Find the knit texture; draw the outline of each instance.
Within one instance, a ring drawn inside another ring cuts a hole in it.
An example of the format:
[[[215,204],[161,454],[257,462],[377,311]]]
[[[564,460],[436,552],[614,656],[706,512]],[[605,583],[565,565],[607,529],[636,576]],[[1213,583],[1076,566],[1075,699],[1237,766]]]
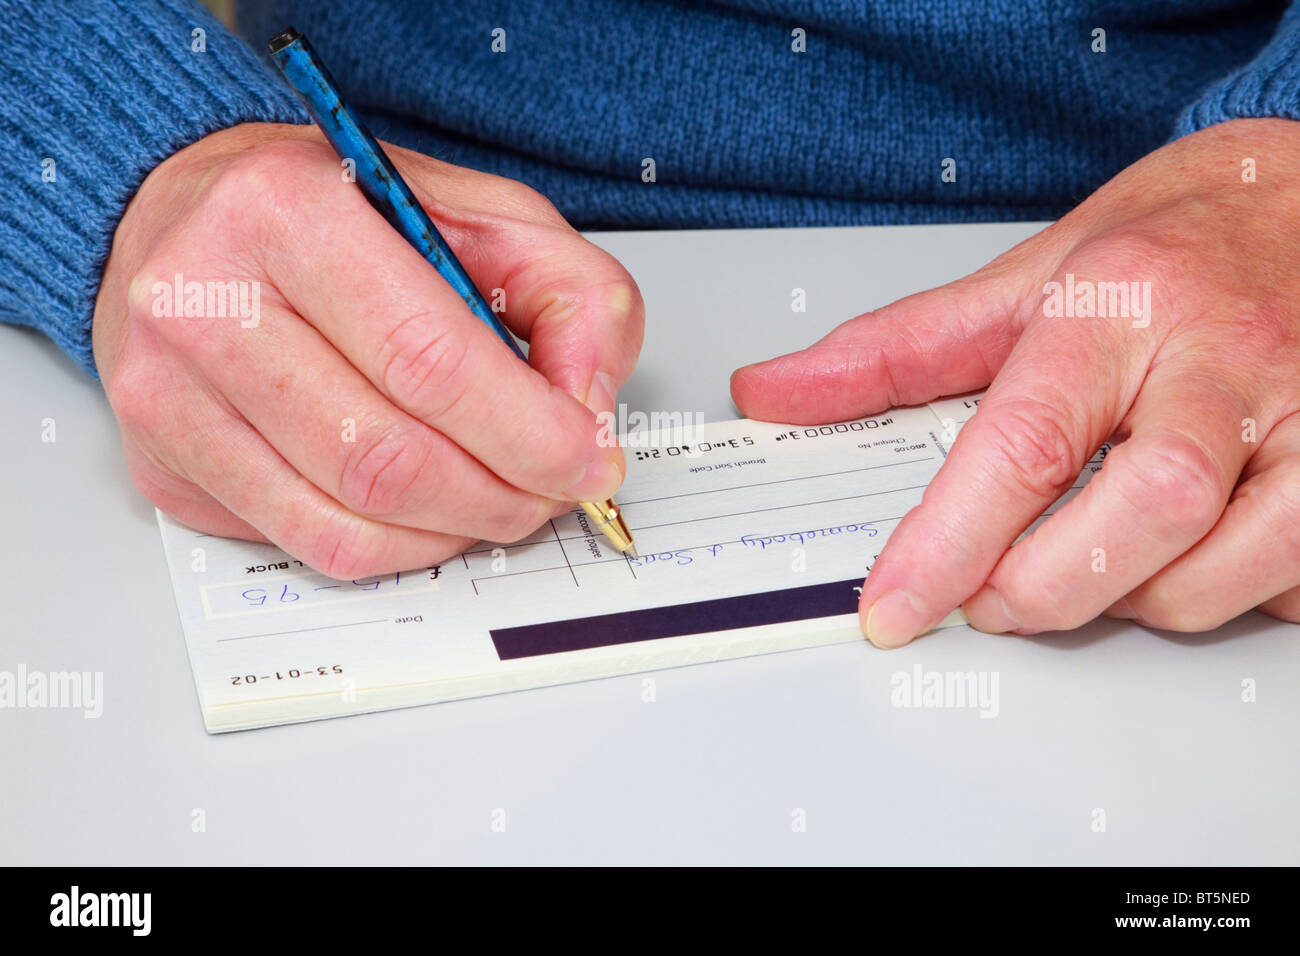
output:
[[[1178,135],[1184,135],[1231,119],[1273,117],[1295,120],[1300,119],[1300,5],[1293,5],[1286,12],[1271,41],[1252,61],[1216,81],[1181,116],[1176,130]]]
[[[297,0],[241,0],[241,27],[249,38],[265,37],[289,22],[307,34],[378,135],[449,161],[522,180],[546,194],[572,223],[587,228],[702,227],[866,224],[1056,218],[1124,167],[1174,137],[1179,117],[1226,76],[1256,76],[1255,59],[1279,29],[1281,6],[1257,0],[835,0],[747,0],[702,4],[639,0],[377,0],[323,4]],[[1237,107],[1270,116],[1286,110],[1300,75],[1300,61],[1285,55],[1298,33],[1290,22],[1281,58],[1262,67],[1279,72],[1257,100]],[[1206,124],[1230,117],[1212,96],[1199,112]],[[654,160],[655,183],[642,181],[646,159]],[[1104,30],[1105,52],[1094,52],[1094,30]]]
[[[268,37],[291,23],[306,33],[378,136],[456,163],[523,180],[547,195],[570,221],[583,228],[705,227],[983,221],[1058,217],[1128,164],[1172,138],[1228,119],[1257,116],[1300,118],[1300,13],[1260,0],[1056,0],[1048,11],[1020,0],[743,0],[704,5],[638,0],[343,0],[257,0],[238,6],[239,29],[260,54]],[[216,129],[248,121],[303,121],[303,114],[278,77],[188,0],[71,0],[55,4],[0,0],[0,142],[13,170],[0,207],[0,319],[40,326],[91,371],[90,312],[114,227],[145,174],[167,155]],[[194,27],[206,29],[206,54],[189,49]],[[41,180],[44,158],[56,160],[57,181]]]
[[[214,131],[249,121],[307,122],[305,114],[285,84],[199,5],[188,0],[76,0],[45,3],[0,3],[0,152],[7,160],[6,188],[0,203],[0,320],[41,328],[84,368],[95,375],[90,333],[94,302],[117,223],[145,176],[166,157]],[[196,29],[203,30],[204,53],[193,50]]]

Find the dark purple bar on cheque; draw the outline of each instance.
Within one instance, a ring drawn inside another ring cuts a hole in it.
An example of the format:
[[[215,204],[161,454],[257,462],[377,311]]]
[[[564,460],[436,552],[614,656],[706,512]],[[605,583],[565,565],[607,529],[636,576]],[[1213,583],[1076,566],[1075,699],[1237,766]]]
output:
[[[591,648],[856,613],[861,578],[851,580],[581,618],[489,630],[500,660],[510,660]]]

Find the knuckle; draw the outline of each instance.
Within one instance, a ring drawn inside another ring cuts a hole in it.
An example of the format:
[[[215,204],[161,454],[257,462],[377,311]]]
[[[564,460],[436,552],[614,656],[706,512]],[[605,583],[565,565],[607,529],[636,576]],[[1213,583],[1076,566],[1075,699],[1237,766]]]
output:
[[[446,416],[468,391],[469,348],[466,339],[435,320],[431,321],[428,313],[416,313],[398,322],[381,346],[381,381],[387,394],[404,407],[416,409],[421,416],[436,419]]]
[[[984,411],[990,412],[986,426],[991,432],[1003,472],[1012,485],[1038,499],[1054,500],[1070,488],[1084,466],[1084,438],[1081,429],[1066,418],[1059,408],[1045,402],[1020,399]]]
[[[1085,280],[1094,284],[1095,299],[1089,310],[1094,319],[1086,328],[1089,335],[1111,335],[1137,327],[1147,327],[1154,321],[1163,328],[1171,325],[1179,313],[1180,299],[1195,288],[1200,270],[1189,260],[1184,243],[1158,235],[1148,229],[1126,228],[1108,233],[1071,252],[1060,272],[1074,275],[1076,283]]]
[[[1122,270],[1126,268],[1138,278],[1151,282],[1153,287],[1167,287],[1174,277],[1186,274],[1186,254],[1178,243],[1172,243],[1159,237],[1144,233],[1128,237],[1125,243],[1116,251],[1121,260],[1117,263],[1117,269]]]
[[[495,184],[502,213],[514,213],[537,222],[562,226],[567,229],[571,228],[549,199],[533,188],[519,181],[501,177]]]
[[[620,267],[621,274],[607,282],[603,291],[605,314],[628,331],[639,345],[643,334],[645,309],[643,297],[635,280]]]
[[[211,282],[210,274],[196,267],[175,243],[163,243],[139,268],[129,281],[127,292],[128,318],[132,325],[140,325],[156,331],[162,340],[187,356],[195,356],[223,349],[221,332],[225,323],[213,320],[207,314],[207,291],[199,293],[201,305],[197,312],[187,310],[194,281]]]
[[[174,281],[173,270],[169,269],[157,260],[149,259],[144,262],[131,278],[128,284],[126,302],[127,314],[132,321],[144,321],[151,322],[155,319],[161,317],[162,296],[172,288]]]
[[[296,173],[314,164],[321,156],[320,146],[300,140],[287,140],[260,144],[249,149],[234,158],[218,173],[207,196],[214,203],[237,210],[253,205],[249,200],[272,201],[278,206],[281,200],[291,202],[301,197],[303,181]]]
[[[1300,455],[1292,465],[1294,469],[1288,476],[1279,475],[1279,480],[1262,490],[1266,495],[1276,519],[1275,527],[1287,529],[1286,533],[1280,536],[1278,544],[1287,567],[1300,567]]]
[[[972,591],[994,569],[994,563],[981,554],[979,544],[964,522],[953,522],[946,519],[944,506],[938,497],[938,489],[931,484],[923,492],[921,504],[904,515],[890,540],[906,541],[909,548],[920,548],[932,553],[941,553],[949,556],[954,565],[973,573],[970,583]]]
[[[321,573],[336,580],[355,580],[391,570],[382,565],[374,552],[374,546],[367,534],[366,522],[358,518],[332,518],[328,519],[315,535],[301,557],[303,561]]]
[[[217,173],[203,200],[203,214],[207,221],[220,223],[225,231],[260,242],[271,238],[276,227],[301,218],[301,210],[309,204],[320,201],[320,182],[315,174],[325,160],[328,151],[320,144],[302,140],[284,140],[260,144],[235,157]]]
[[[1188,273],[1187,255],[1181,242],[1173,241],[1154,232],[1132,228],[1111,232],[1087,244],[1071,256],[1070,263],[1073,271],[1109,281],[1150,281],[1154,290],[1167,289],[1171,281]]]
[[[909,386],[911,379],[906,370],[922,367],[925,359],[925,349],[920,332],[910,323],[898,323],[888,344],[874,344],[869,348],[856,347],[850,348],[845,355],[845,361],[849,368],[849,381],[870,381],[874,370],[879,369],[879,373],[886,387],[886,397],[890,407],[905,405],[913,390]]]
[[[1050,576],[1046,570],[1022,565],[1014,575],[999,579],[997,589],[1014,617],[1022,626],[1037,631],[1071,630],[1087,622],[1091,616],[1084,610],[1077,607],[1077,603],[1065,589],[1070,586],[1068,580]]]
[[[124,362],[117,367],[111,381],[105,383],[106,394],[123,433],[129,435],[152,431],[159,418],[159,404],[151,399],[152,392],[143,369],[131,362]]]
[[[393,427],[381,431],[377,436],[352,446],[345,458],[339,481],[340,502],[352,512],[378,518],[389,517],[400,513],[408,507],[413,489],[433,470],[433,448],[419,433],[412,434],[410,430]]]
[[[123,434],[134,438],[141,447],[172,448],[185,448],[184,436],[195,430],[201,414],[195,409],[201,402],[190,401],[191,390],[189,381],[166,364],[166,357],[159,357],[154,349],[128,349],[104,383],[105,393]]]
[[[1199,536],[1211,527],[1222,511],[1228,492],[1224,479],[1212,456],[1197,442],[1187,437],[1170,433],[1133,445],[1127,452],[1128,477],[1123,486],[1123,492],[1138,513],[1158,516],[1160,524],[1173,534]]]
[[[602,251],[595,258],[584,256],[581,267],[575,266],[567,269],[539,288],[544,304],[537,313],[534,328],[557,329],[576,322],[585,324],[584,335],[599,333],[606,343],[628,344],[639,350],[644,338],[644,302],[637,284],[627,272]]]
[[[134,459],[128,462],[128,471],[133,484],[137,491],[151,503],[170,515],[175,516],[181,511],[179,498],[174,492],[169,481],[159,469],[150,462]]]

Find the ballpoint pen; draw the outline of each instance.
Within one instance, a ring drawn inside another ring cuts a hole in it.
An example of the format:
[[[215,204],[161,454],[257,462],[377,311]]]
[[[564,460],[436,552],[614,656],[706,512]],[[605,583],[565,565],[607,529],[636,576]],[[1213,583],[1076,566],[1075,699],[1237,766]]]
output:
[[[402,236],[415,247],[462,298],[472,313],[491,329],[522,361],[527,361],[509,330],[501,323],[381,147],[342,98],[331,76],[304,37],[290,26],[269,41],[271,56],[329,143],[342,159],[351,159],[355,165],[355,181],[369,201]],[[610,498],[602,502],[579,502],[589,517],[620,552],[636,558],[633,538],[617,504]]]

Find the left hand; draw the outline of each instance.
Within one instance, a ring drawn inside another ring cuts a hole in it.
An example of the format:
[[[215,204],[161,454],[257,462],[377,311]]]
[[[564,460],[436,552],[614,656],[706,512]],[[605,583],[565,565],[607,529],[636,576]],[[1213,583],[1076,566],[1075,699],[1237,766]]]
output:
[[[983,631],[1026,634],[1077,627],[1101,613],[1179,632],[1210,629],[1252,608],[1297,623],[1300,614],[1300,122],[1268,119],[1230,121],[1173,142],[1124,170],[1064,218],[968,277],[848,321],[806,350],[741,369],[731,379],[735,403],[750,417],[796,423],[838,421],[990,386],[919,505],[900,522],[865,582],[858,611],[865,634],[882,648],[905,645],[962,604],[971,625]],[[1140,296],[1127,309],[1102,286],[1097,317],[1063,317],[1046,291],[1069,274],[1078,296],[1093,283],[1149,283],[1150,315],[1139,315]],[[1074,482],[1089,458],[1106,439],[1118,443],[1087,487],[1023,541],[1016,538]]]

